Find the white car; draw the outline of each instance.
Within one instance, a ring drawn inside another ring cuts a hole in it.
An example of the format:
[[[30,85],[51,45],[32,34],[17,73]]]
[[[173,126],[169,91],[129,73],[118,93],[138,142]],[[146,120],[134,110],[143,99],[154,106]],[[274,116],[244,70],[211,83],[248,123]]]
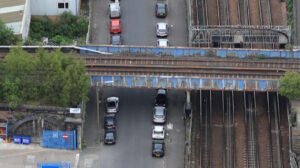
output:
[[[119,110],[119,98],[117,97],[108,97],[106,103],[106,112],[109,113],[117,113]]]
[[[164,126],[159,125],[155,125],[154,127],[153,125],[152,139],[164,139],[165,137],[165,130]]]
[[[157,22],[156,29],[156,35],[159,37],[167,37],[168,35],[168,24],[164,22],[159,22],[158,24]]]
[[[166,121],[166,108],[162,106],[156,106],[154,107],[153,118],[153,122],[159,124],[164,124]]]
[[[168,39],[158,39],[157,42],[157,46],[160,47],[168,47],[169,45]]]

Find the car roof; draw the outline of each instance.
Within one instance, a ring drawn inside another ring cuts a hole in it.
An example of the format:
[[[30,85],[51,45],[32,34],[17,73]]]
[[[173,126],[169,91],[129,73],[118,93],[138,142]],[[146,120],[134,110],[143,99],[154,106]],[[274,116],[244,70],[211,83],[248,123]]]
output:
[[[164,128],[164,127],[159,125],[155,125],[154,128],[155,131],[162,132]]]
[[[163,111],[165,108],[166,107],[160,106],[155,106],[155,110],[159,111]]]
[[[108,97],[107,100],[109,102],[114,101],[118,101],[120,99],[117,97]]]
[[[159,89],[157,93],[160,94],[166,94],[166,90],[164,89]]]
[[[158,39],[157,41],[159,45],[159,46],[166,47],[168,46],[168,39]]]
[[[114,25],[119,25],[120,21],[120,19],[111,19],[111,24]]]
[[[163,22],[158,22],[160,23],[157,23],[159,29],[166,29],[167,23]]]

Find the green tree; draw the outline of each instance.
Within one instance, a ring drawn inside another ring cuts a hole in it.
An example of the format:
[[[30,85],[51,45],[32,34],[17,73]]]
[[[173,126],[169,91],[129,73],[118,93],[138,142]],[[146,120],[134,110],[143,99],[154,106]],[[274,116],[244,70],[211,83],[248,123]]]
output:
[[[285,96],[289,98],[289,99],[293,99],[298,98],[300,97],[300,77],[299,73],[295,72],[286,72],[285,75],[280,78],[280,82],[279,91],[280,94]]]
[[[19,40],[14,34],[14,32],[9,28],[0,20],[0,45],[11,45],[16,44]]]
[[[90,86],[89,82],[89,78],[85,75],[85,65],[80,61],[74,61],[74,63],[68,66],[65,72],[65,83],[63,91],[64,95],[65,101],[72,106],[76,106],[77,105],[83,101],[87,101],[88,99],[87,95],[89,91]]]
[[[4,98],[8,103],[13,104],[17,104],[21,102],[21,101],[25,101],[36,98],[37,94],[37,89],[35,83],[36,79],[34,73],[35,67],[33,58],[26,52],[21,49],[23,48],[17,47],[19,48],[15,48],[11,49],[10,53],[7,55],[5,65],[5,73],[6,73],[4,82],[3,83],[4,94]]]

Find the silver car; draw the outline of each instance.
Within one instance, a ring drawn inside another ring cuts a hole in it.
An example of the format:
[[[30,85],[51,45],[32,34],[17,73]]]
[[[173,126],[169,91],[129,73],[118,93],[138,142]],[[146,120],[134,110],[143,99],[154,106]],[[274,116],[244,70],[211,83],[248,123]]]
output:
[[[153,118],[153,122],[159,124],[164,124],[166,121],[166,108],[162,106],[156,106],[154,107]]]
[[[119,110],[119,98],[117,97],[109,97],[107,98],[106,107],[106,112],[109,113],[114,114],[118,112]]]
[[[156,35],[159,37],[167,37],[168,35],[168,24],[164,22],[159,22],[158,24],[157,22],[156,29]]]

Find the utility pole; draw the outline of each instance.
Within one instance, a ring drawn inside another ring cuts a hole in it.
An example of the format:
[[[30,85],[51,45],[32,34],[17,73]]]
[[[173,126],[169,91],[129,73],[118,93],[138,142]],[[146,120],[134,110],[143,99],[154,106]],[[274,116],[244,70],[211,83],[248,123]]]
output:
[[[99,108],[100,110],[99,105],[100,101],[99,100],[99,88],[100,87],[96,86],[96,103],[97,117],[97,126],[99,130],[100,126],[100,111]]]

